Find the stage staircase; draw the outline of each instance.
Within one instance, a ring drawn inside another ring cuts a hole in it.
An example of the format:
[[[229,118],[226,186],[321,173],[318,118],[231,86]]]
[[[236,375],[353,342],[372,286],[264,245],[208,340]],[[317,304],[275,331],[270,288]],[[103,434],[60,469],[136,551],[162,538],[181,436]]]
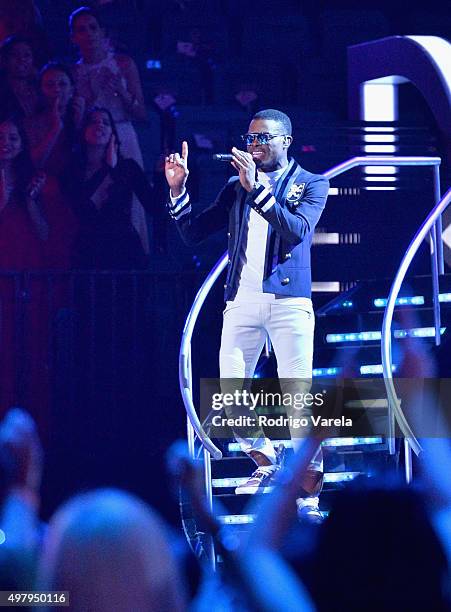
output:
[[[320,308],[316,314],[314,377],[333,379],[344,375],[348,378],[374,378],[383,376],[380,354],[380,330],[391,282],[387,280],[363,281]],[[386,437],[379,435],[367,435],[358,437],[340,437],[327,439],[323,443],[325,477],[323,491],[320,497],[320,509],[326,517],[336,495],[357,477],[373,477],[384,472],[388,466],[402,469],[403,458],[399,441],[394,455],[390,455]],[[255,496],[235,494],[235,488],[247,479],[255,468],[254,462],[240,452],[238,444],[232,440],[221,440],[223,458],[211,460],[211,479],[214,511],[219,522],[227,526],[234,534],[244,534],[253,522],[257,505]],[[435,342],[430,275],[408,278],[398,298],[395,314],[397,322],[394,328],[400,350],[394,353],[393,366],[395,373],[402,355],[402,342],[406,338],[433,346]],[[451,273],[440,276],[441,336],[440,363],[442,375],[451,368]],[[387,399],[384,394],[377,401],[373,401],[371,410],[376,423],[387,422]],[[186,530],[191,533],[192,542],[200,551],[204,545],[201,534],[195,529],[195,524],[185,505]],[[274,361],[272,355],[261,359],[258,370],[261,376],[270,375]],[[272,441],[275,447],[285,444],[287,459],[291,452],[291,440]]]

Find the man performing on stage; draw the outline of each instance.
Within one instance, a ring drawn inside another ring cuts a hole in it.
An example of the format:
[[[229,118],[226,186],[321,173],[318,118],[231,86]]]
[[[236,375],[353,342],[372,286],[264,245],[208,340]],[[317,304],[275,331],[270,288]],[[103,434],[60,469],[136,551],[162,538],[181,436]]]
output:
[[[327,200],[329,184],[325,177],[308,172],[286,154],[292,142],[292,128],[289,116],[277,110],[269,109],[255,114],[243,139],[247,152],[232,147],[232,164],[239,174],[232,177],[219,194],[214,203],[194,218],[191,214],[191,204],[185,186],[188,175],[188,144],[183,142],[181,157],[177,152],[166,158],[166,176],[170,189],[169,211],[185,241],[192,245],[227,226],[229,259],[225,291],[226,308],[224,314],[220,354],[221,387],[226,379],[251,379],[268,335],[274,349],[279,377],[288,388],[308,391],[312,374],[314,319],[311,297],[310,249],[314,230]],[[238,428],[234,433],[242,448],[258,465],[248,481],[236,489],[236,493],[256,493],[268,486],[279,468],[279,461],[272,444],[260,428],[256,427],[241,436]],[[322,519],[318,507],[318,495],[322,485],[322,458],[320,450],[312,462],[305,479],[300,485],[298,508],[300,516],[313,521]],[[310,409],[295,410],[297,417],[311,415]],[[299,432],[292,431],[293,447],[299,440]]]

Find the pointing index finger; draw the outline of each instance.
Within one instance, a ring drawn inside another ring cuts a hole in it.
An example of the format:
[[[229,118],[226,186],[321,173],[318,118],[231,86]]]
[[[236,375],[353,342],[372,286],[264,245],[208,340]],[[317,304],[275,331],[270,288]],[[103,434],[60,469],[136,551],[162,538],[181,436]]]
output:
[[[186,162],[187,162],[188,156],[188,145],[187,141],[183,141],[182,144],[182,159]]]

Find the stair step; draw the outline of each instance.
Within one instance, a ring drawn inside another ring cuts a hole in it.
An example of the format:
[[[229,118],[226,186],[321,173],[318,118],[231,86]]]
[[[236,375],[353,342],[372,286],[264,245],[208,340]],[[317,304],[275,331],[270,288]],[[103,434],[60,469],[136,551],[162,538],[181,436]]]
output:
[[[234,488],[246,482],[248,478],[248,475],[243,477],[215,478],[212,479],[212,485],[214,489]],[[349,482],[359,475],[363,472],[330,472],[324,474],[324,483]],[[270,492],[265,489],[264,493]],[[271,487],[267,487],[267,489],[271,489]]]
[[[383,437],[350,437],[348,438],[332,438],[322,442],[322,448],[337,447],[350,447],[374,445],[379,445],[384,443]],[[292,448],[292,444],[291,440],[272,440],[272,445],[276,448],[281,444],[283,444],[287,450]],[[227,445],[227,450],[230,452],[241,452],[240,444],[237,442],[232,442]],[[235,457],[227,457],[232,459]]]
[[[249,517],[258,513],[260,504],[265,500],[265,493],[253,494],[255,495],[243,494],[237,495],[232,492],[228,493],[216,494],[213,497],[213,510],[216,517],[233,517],[228,521],[235,524],[253,522]],[[332,505],[336,496],[345,489],[348,483],[342,483],[341,486],[325,487],[321,493],[320,498],[320,509],[329,509]],[[266,492],[271,494],[271,489]],[[234,517],[245,517],[242,519]]]
[[[376,299],[386,301],[393,279],[379,279],[377,280],[361,281],[349,291],[344,292],[316,311],[317,322],[324,318],[334,316],[347,317],[351,314],[373,312],[383,313],[385,304],[382,303],[378,306],[373,303]],[[432,302],[431,289],[432,285],[431,276],[425,276],[407,277],[400,291],[399,298],[413,297],[422,298],[424,303],[416,304],[402,304],[397,308],[413,308],[417,311],[421,307],[432,308]],[[439,276],[439,284],[442,308],[451,309],[451,273]]]

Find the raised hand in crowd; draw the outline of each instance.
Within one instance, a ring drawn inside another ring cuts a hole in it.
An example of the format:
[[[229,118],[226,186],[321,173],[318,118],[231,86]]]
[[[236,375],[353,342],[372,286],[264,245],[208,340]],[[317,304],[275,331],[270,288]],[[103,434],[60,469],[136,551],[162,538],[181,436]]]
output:
[[[73,117],[74,124],[76,128],[80,128],[82,124],[85,112],[86,106],[85,97],[78,95],[74,95],[71,102]]]
[[[112,168],[115,168],[118,162],[118,145],[116,137],[114,133],[112,133],[106,152],[106,156],[105,160],[108,166]]]
[[[35,423],[29,414],[21,408],[11,408],[0,425],[0,464],[6,476],[8,488],[15,488],[32,495],[38,495],[42,475],[43,453]]]
[[[0,171],[0,212],[5,208],[7,204],[9,199],[10,191],[8,187],[5,168],[1,168]]]
[[[38,172],[32,179],[26,191],[26,202],[28,211],[37,233],[40,239],[44,241],[48,239],[49,231],[48,225],[42,213],[39,203],[39,197],[47,181],[47,175],[43,172]]]
[[[183,140],[181,156],[179,153],[173,153],[166,157],[165,162],[165,175],[171,191],[171,196],[178,197],[184,190],[189,173],[188,166],[188,143]]]
[[[40,499],[39,492],[43,467],[43,452],[35,423],[29,414],[21,408],[12,408],[0,424],[0,467],[3,472],[6,488],[4,492],[1,508],[1,526],[6,538],[2,546],[2,583],[11,588],[32,589],[37,554],[41,532],[38,514]]]
[[[52,133],[60,134],[59,133],[64,128],[63,117],[60,106],[60,101],[59,97],[55,97],[53,101],[50,114],[51,124],[51,129]]]

